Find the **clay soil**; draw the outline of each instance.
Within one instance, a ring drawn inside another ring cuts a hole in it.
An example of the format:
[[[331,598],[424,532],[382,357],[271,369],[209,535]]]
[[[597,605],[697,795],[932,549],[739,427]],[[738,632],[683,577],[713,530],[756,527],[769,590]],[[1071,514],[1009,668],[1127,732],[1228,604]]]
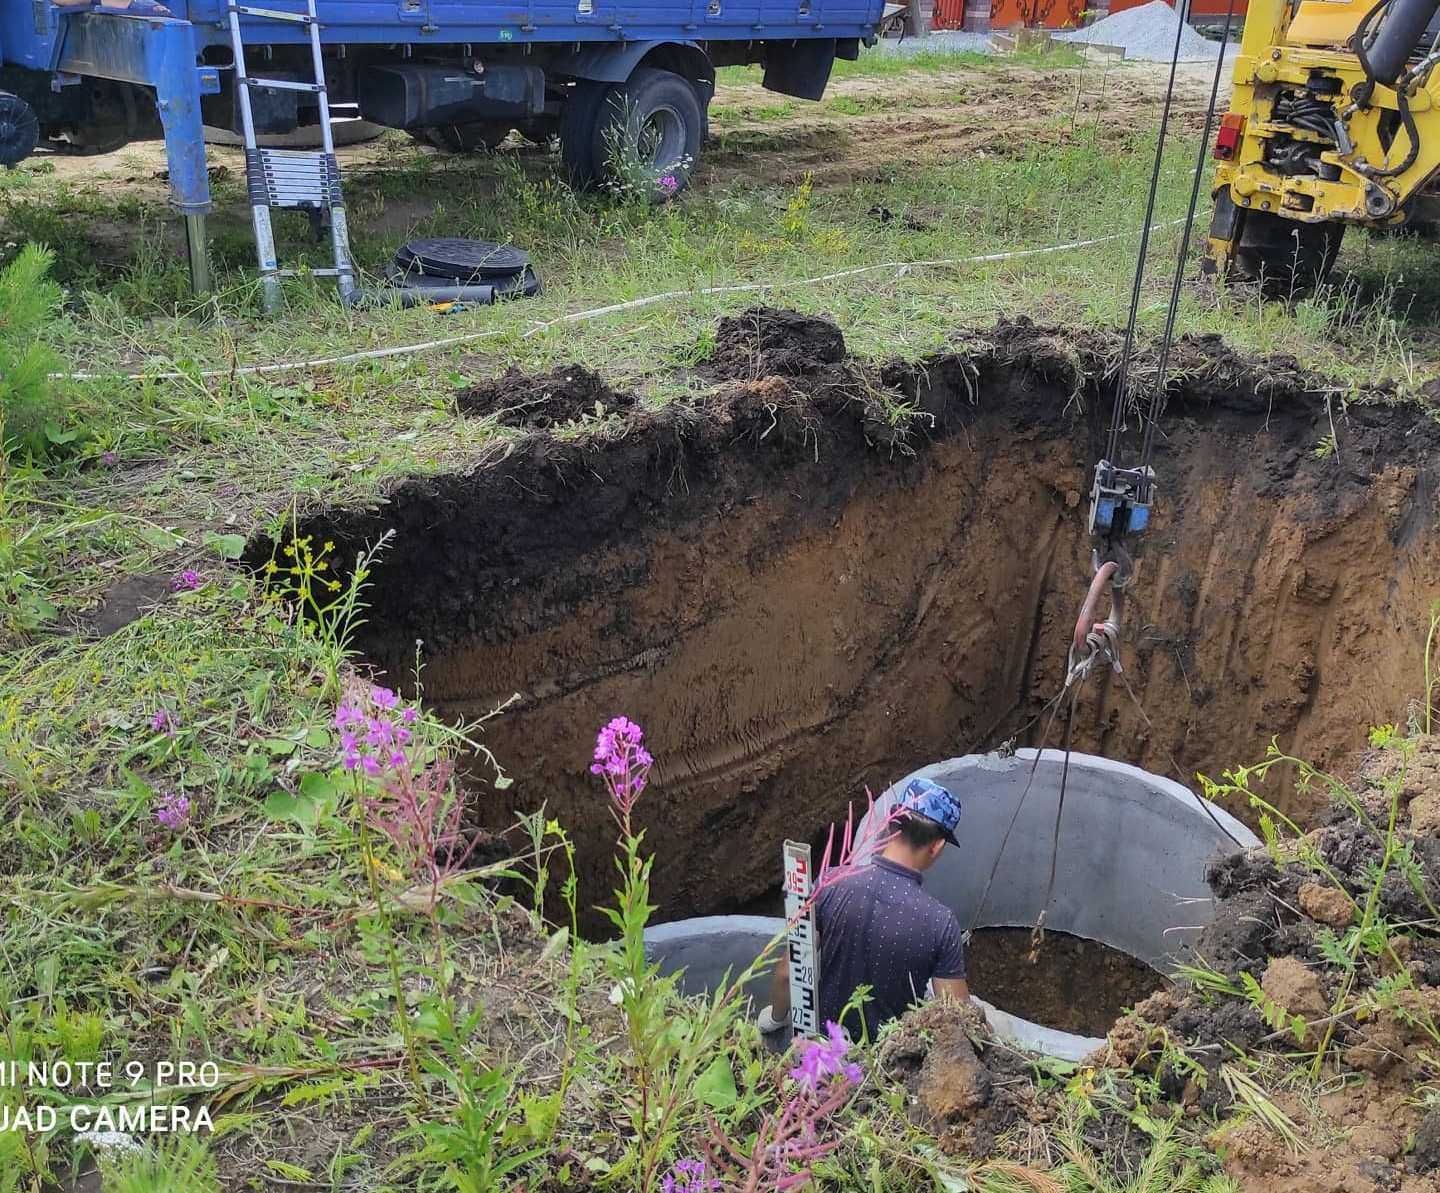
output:
[[[966,953],[971,991],[1001,1009],[1049,1027],[1092,1037],[1103,1037],[1123,1013],[1166,985],[1164,977],[1133,957],[1099,943],[1063,933],[1047,932],[1032,962],[1031,930],[1022,928],[986,928],[973,931]]]
[[[479,716],[510,700],[484,739],[515,780],[505,791],[476,790],[473,815],[492,830],[543,804],[578,840],[584,901],[592,904],[609,888],[611,820],[588,768],[595,728],[619,712],[642,722],[658,765],[639,812],[656,856],[653,893],[672,915],[731,910],[775,885],[781,840],[811,838],[848,805],[926,763],[1002,743],[1060,690],[1077,603],[1091,575],[1084,509],[1118,351],[1116,337],[1006,324],[918,364],[865,365],[836,350],[837,332],[762,310],[720,327],[715,360],[697,370],[713,387],[697,404],[600,418],[590,433],[516,432],[502,458],[472,472],[403,482],[380,509],[339,509],[313,519],[307,529],[341,544],[340,558],[392,527],[398,536],[375,571],[360,645],[375,665],[405,685],[421,639],[425,696],[448,716]],[[1187,778],[1258,758],[1271,739],[1322,764],[1338,764],[1363,744],[1366,725],[1404,719],[1419,676],[1427,611],[1440,582],[1433,461],[1440,430],[1421,409],[1375,400],[1326,405],[1324,383],[1286,360],[1242,361],[1211,340],[1177,348],[1177,377],[1158,444],[1159,502],[1125,625],[1126,684],[1108,674],[1084,692],[1075,720],[1074,747]],[[1317,794],[1276,785],[1267,793],[1305,823],[1321,814]],[[1316,453],[1334,415],[1341,453]],[[556,402],[554,374],[533,386]],[[509,408],[524,382],[503,380]],[[783,339],[818,350],[776,352]]]

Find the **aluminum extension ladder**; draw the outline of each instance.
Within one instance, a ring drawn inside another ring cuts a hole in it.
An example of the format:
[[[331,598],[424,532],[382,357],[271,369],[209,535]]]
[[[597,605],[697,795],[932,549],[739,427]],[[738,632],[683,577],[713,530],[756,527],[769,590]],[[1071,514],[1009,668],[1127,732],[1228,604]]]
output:
[[[347,222],[335,149],[320,37],[316,0],[307,0],[304,14],[230,2],[227,7],[245,155],[247,180],[265,308],[273,313],[281,304],[281,279],[301,272],[278,267],[270,214],[272,208],[300,209],[316,214],[328,214],[334,266],[308,272],[335,278],[343,305],[350,306],[359,296],[349,249]],[[308,29],[315,78],[313,82],[251,77],[247,71],[240,21],[241,17],[304,24]],[[251,87],[309,93],[317,96],[322,145],[320,152],[260,148],[257,143],[250,93]]]

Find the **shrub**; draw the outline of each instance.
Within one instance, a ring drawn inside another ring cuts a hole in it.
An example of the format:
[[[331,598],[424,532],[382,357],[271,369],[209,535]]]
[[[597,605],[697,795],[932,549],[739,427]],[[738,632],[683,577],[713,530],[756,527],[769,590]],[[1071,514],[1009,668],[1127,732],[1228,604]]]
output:
[[[80,433],[63,425],[65,417],[50,375],[59,366],[56,354],[40,339],[40,331],[59,305],[61,288],[47,276],[54,259],[49,248],[31,243],[25,246],[11,263],[0,271],[0,441],[7,455],[42,460],[60,458],[80,439]]]

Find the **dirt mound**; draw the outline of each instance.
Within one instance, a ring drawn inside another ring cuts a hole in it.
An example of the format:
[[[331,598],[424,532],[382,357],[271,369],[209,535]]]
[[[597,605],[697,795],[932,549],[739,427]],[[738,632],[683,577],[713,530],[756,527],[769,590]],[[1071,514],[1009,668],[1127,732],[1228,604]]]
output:
[[[511,366],[501,378],[481,382],[456,393],[456,400],[461,412],[475,416],[494,416],[502,424],[536,430],[547,430],[630,411],[637,404],[634,395],[617,392],[595,373],[578,364],[571,364],[538,376],[528,375]]]
[[[766,377],[796,377],[816,374],[846,359],[847,353],[842,331],[832,321],[791,311],[765,307],[755,307],[737,316],[721,318],[716,333],[716,347],[705,367],[706,374],[720,379],[751,380]]]
[[[1020,1122],[1046,1122],[1053,1116],[1053,1102],[1034,1084],[1032,1060],[1012,1049],[997,1047],[979,1010],[972,1005],[929,1003],[907,1013],[886,1036],[877,1053],[881,1074],[907,1087],[907,1111],[913,1123],[936,1135],[944,1152],[985,1158],[994,1153],[1000,1136]]]

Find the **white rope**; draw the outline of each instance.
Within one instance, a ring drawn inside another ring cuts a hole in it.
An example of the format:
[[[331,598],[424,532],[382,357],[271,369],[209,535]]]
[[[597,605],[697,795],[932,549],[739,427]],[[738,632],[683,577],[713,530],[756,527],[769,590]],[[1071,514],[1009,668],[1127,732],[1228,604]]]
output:
[[[795,286],[809,286],[890,269],[899,277],[913,269],[949,267],[998,262],[1092,247],[1131,237],[1134,232],[1120,232],[1099,237],[1034,248],[991,253],[959,258],[871,264],[802,279],[721,285],[692,290],[676,290],[575,312],[534,324],[523,335],[527,339],[558,326],[577,323],[625,311],[639,309],[674,300],[726,294],[753,293]],[[179,371],[125,373],[79,372],[51,374],[52,379],[89,381],[119,378],[131,381],[201,379],[261,375],[322,368],[342,364],[410,355],[503,335],[503,329],[490,329],[409,344],[296,361],[207,369],[198,373]],[[1150,232],[1184,223],[1184,217],[1151,225]]]

